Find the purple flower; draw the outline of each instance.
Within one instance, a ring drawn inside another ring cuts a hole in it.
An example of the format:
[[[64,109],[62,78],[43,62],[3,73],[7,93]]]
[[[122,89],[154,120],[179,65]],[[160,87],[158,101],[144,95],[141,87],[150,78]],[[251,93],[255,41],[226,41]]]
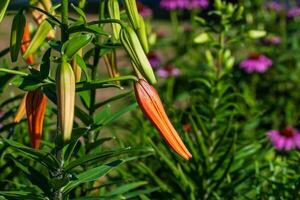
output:
[[[164,9],[169,10],[185,9],[189,7],[189,0],[161,0],[160,5],[160,7]]]
[[[179,76],[181,74],[180,70],[172,65],[166,65],[166,66],[162,68],[157,70],[157,72],[156,72],[159,77],[165,78],[172,77],[172,76],[175,77]]]
[[[138,9],[139,13],[142,17],[151,17],[153,14],[153,12],[151,8],[147,6],[146,6],[140,2],[137,2]]]
[[[290,9],[289,9],[287,13],[287,17],[292,17],[290,18],[300,16],[300,7],[295,7]]]
[[[281,38],[278,36],[270,36],[272,37],[268,37],[263,40],[264,44],[269,45],[279,45],[281,42]]]
[[[149,52],[147,56],[148,59],[150,63],[153,68],[157,68],[160,67],[162,60],[161,62],[161,57],[155,52]]]
[[[248,73],[258,72],[259,73],[264,73],[268,68],[272,66],[272,60],[267,57],[264,55],[256,54],[252,54],[250,57],[244,60],[240,63],[240,68],[247,72]]]
[[[204,9],[208,7],[209,5],[209,0],[190,0],[190,3],[189,8],[192,9]]]
[[[283,9],[283,5],[281,3],[273,1],[269,2],[265,4],[265,8],[272,11],[282,11]]]
[[[267,135],[271,141],[276,150],[282,150],[289,151],[296,148],[300,149],[300,132],[297,130],[291,127],[288,127],[280,131],[276,130],[272,130],[268,132],[267,131]]]

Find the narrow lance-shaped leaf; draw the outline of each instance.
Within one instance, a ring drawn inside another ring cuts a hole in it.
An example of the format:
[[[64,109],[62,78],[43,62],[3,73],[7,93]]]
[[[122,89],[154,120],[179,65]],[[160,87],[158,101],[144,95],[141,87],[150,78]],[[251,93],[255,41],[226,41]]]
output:
[[[5,15],[7,9],[10,2],[10,0],[1,0],[0,3],[0,23],[1,23]]]
[[[92,34],[80,34],[75,36],[65,43],[62,48],[62,54],[63,54],[69,58],[71,58],[82,48],[91,42],[93,38]]]
[[[21,46],[22,36],[23,38],[24,28],[26,23],[26,19],[22,11],[19,11],[15,16],[12,23],[11,33],[10,44],[10,53],[12,62],[15,62],[18,58],[19,51]]]

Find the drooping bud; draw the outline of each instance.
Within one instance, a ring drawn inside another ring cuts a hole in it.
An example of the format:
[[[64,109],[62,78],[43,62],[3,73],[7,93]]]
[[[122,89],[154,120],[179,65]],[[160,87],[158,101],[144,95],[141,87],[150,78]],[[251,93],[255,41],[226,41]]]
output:
[[[79,82],[81,78],[81,72],[82,72],[81,68],[76,61],[76,58],[73,58],[71,62],[71,65],[74,72],[76,82]],[[82,57],[82,49],[81,49],[75,54],[77,55],[81,57]]]
[[[43,126],[44,116],[46,108],[46,104],[47,100],[46,96],[43,94],[41,90],[38,90],[34,91],[29,91],[26,97],[26,112],[27,116],[29,133],[32,147],[36,149],[39,149],[41,141],[41,138]]]
[[[120,20],[120,12],[118,0],[109,0],[108,3],[108,7],[109,15],[111,19],[115,19]],[[116,23],[112,23],[112,28],[113,32],[114,40],[119,40],[119,38],[121,27],[120,25]]]
[[[111,78],[119,77],[120,76],[117,66],[116,52],[115,50],[111,50],[113,51],[109,53],[104,56],[104,61],[107,68],[108,73]],[[120,81],[116,81],[116,84],[120,85]]]
[[[15,115],[13,122],[15,123],[19,123],[22,119],[26,113],[26,97],[27,93],[26,93],[21,101],[21,102]]]
[[[21,53],[24,54],[28,47],[31,40],[29,28],[28,22],[25,24],[23,36],[22,38]],[[27,57],[26,62],[27,64],[32,65],[34,64],[34,59],[32,54]]]
[[[57,104],[58,114],[59,124],[61,131],[64,142],[70,140],[72,132],[74,115],[75,97],[75,78],[74,73],[70,64],[66,62],[62,62],[58,67],[56,74],[57,99]]]
[[[135,66],[138,70],[151,84],[155,84],[156,83],[156,79],[153,70],[145,53],[137,36],[133,29],[127,26],[121,30],[120,34],[120,38],[121,42],[126,50]]]
[[[192,156],[184,144],[176,131],[170,121],[163,107],[163,105],[157,92],[153,86],[143,79],[139,79],[135,84],[135,93],[137,101],[140,107],[144,113],[160,133],[170,147],[178,154],[183,158],[187,160],[191,158]]]

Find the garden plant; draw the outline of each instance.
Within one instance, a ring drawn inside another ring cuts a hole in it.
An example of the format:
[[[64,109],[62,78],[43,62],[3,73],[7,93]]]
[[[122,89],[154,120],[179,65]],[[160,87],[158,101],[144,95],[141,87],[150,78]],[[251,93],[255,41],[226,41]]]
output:
[[[0,46],[0,199],[51,199],[55,200],[72,199],[94,200],[99,199],[191,199],[300,199],[300,128],[299,124],[300,86],[300,56],[300,2],[293,0],[243,0],[239,1],[211,0],[170,0],[152,1],[122,0],[72,1],[30,0],[15,6],[15,0],[0,0],[0,27],[9,28],[8,35],[0,35],[6,46]],[[96,13],[90,11],[93,6]]]

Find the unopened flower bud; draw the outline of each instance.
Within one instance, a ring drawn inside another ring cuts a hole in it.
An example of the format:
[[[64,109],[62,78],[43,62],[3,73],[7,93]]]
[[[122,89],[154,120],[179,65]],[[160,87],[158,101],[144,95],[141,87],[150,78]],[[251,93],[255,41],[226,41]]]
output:
[[[163,105],[157,92],[153,86],[143,79],[139,79],[135,84],[135,93],[137,101],[140,107],[144,113],[160,133],[170,147],[178,154],[183,158],[187,160],[191,158],[192,156],[184,144],[176,131],[170,121],[164,109]]]
[[[30,91],[26,96],[26,112],[27,116],[29,133],[32,147],[36,149],[39,149],[41,141],[41,138],[43,127],[44,116],[46,108],[47,99],[46,97],[41,90],[37,90],[35,91]]]
[[[58,118],[63,140],[66,141],[70,140],[73,126],[74,113],[75,99],[75,78],[74,73],[70,64],[66,62],[62,62],[58,67],[56,74],[57,99]]]

